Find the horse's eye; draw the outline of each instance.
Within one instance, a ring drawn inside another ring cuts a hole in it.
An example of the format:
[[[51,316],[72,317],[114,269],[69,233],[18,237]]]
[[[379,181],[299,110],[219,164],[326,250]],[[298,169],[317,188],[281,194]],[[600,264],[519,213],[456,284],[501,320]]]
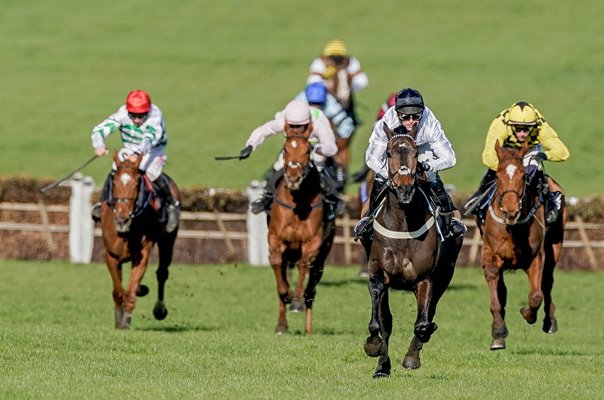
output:
[[[388,149],[386,152],[386,155],[388,158],[391,157],[391,153]]]

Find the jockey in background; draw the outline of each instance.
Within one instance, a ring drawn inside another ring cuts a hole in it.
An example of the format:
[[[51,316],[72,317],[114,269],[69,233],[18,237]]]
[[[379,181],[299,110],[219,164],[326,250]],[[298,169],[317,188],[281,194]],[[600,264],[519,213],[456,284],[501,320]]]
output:
[[[135,153],[143,155],[140,167],[153,186],[167,215],[166,232],[172,232],[177,227],[180,213],[179,202],[174,199],[170,190],[170,180],[162,172],[167,157],[164,153],[164,149],[167,144],[167,138],[166,125],[161,110],[152,102],[148,93],[142,90],[135,90],[128,93],[125,104],[93,129],[91,138],[94,151],[97,156],[103,156],[109,154],[104,140],[118,128],[120,132],[123,146],[118,155],[122,161]],[[105,181],[101,195],[101,202],[94,205],[92,211],[92,217],[98,222],[100,218],[102,201],[111,200],[110,180],[116,165],[112,165],[112,170]]]
[[[347,173],[349,160],[349,145],[353,134],[355,130],[355,125],[352,119],[338,102],[335,97],[328,92],[324,82],[316,82],[307,85],[304,91],[300,92],[295,98],[296,99],[308,102],[311,107],[319,108],[329,120],[336,135],[336,144],[338,148],[338,152],[333,158],[336,164],[332,166],[335,171],[329,171],[337,182],[339,191],[343,192],[347,177]]]
[[[355,126],[359,124],[354,108],[354,93],[364,88],[368,85],[368,78],[357,58],[349,54],[345,44],[339,40],[332,40],[327,43],[321,56],[314,59],[309,68],[309,75],[307,79],[307,84],[318,82],[324,82],[329,92],[335,97],[355,123]]]
[[[329,121],[323,112],[319,108],[310,107],[305,101],[293,100],[287,104],[284,110],[276,113],[275,118],[254,129],[246,142],[246,147],[240,151],[239,159],[246,159],[267,138],[278,133],[302,134],[310,130],[311,134],[308,140],[314,144],[311,156],[314,167],[320,172],[321,184],[325,200],[335,208],[340,201],[335,182],[324,172],[323,168],[326,158],[335,155],[337,151],[334,134]],[[269,212],[278,183],[283,176],[283,156],[282,151],[273,167],[273,172],[268,176],[263,196],[251,204],[252,213],[257,214],[263,211]]]
[[[527,140],[529,148],[524,160],[526,174],[529,178],[530,188],[536,194],[538,190],[544,195],[545,203],[545,217],[548,224],[555,222],[559,215],[561,206],[562,192],[551,192],[547,183],[547,178],[543,172],[542,161],[547,160],[557,162],[566,160],[569,156],[569,151],[557,134],[540,113],[532,104],[524,101],[519,101],[502,111],[491,123],[488,130],[482,155],[482,161],[489,168],[483,177],[478,189],[470,198],[464,207],[484,220],[486,209],[481,200],[490,196],[481,196],[495,183],[498,158],[494,148],[496,140],[503,146],[519,147]]]
[[[366,153],[365,159],[367,164],[375,173],[374,183],[371,192],[369,209],[366,214],[359,222],[355,228],[355,233],[358,238],[367,232],[373,221],[375,212],[386,193],[385,187],[388,177],[386,148],[387,150],[388,140],[383,128],[383,122],[397,134],[408,134],[415,139],[418,150],[418,171],[424,171],[436,205],[441,207],[441,215],[445,215],[447,225],[444,231],[446,237],[463,235],[467,230],[460,217],[438,174],[439,171],[451,168],[456,164],[456,157],[450,142],[444,133],[438,120],[429,108],[424,105],[423,97],[418,90],[407,88],[397,93],[394,106],[388,109],[382,118],[375,124]]]

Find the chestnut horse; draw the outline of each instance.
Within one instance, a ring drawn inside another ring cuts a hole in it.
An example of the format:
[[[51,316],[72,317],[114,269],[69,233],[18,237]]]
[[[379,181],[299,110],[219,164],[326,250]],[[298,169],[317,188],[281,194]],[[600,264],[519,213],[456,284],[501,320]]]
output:
[[[385,186],[386,196],[375,215],[373,239],[368,257],[369,289],[371,300],[371,319],[369,323],[369,333],[364,346],[365,353],[372,357],[380,357],[373,377],[390,376],[391,364],[388,353],[389,341],[392,331],[392,316],[389,305],[389,289],[412,291],[417,299],[417,315],[414,327],[414,334],[402,364],[407,369],[420,368],[420,351],[425,343],[429,341],[437,326],[433,321],[437,304],[452,279],[457,258],[463,242],[463,237],[445,239],[442,235],[438,215],[439,209],[434,206],[420,183],[424,177],[417,169],[418,150],[413,137],[407,134],[396,134],[384,124],[384,129],[388,138],[387,151],[388,181]],[[363,245],[368,249],[367,238],[362,238]]]
[[[489,205],[484,224],[477,217],[477,223],[483,239],[482,264],[485,276],[490,292],[490,309],[493,317],[491,350],[505,349],[508,330],[504,319],[507,296],[507,291],[504,280],[504,270],[524,270],[528,276],[529,282],[528,305],[519,309],[522,316],[530,325],[536,322],[537,312],[543,301],[545,314],[542,328],[545,333],[557,332],[557,322],[555,316],[555,308],[551,295],[554,280],[553,275],[554,268],[560,256],[566,219],[566,210],[563,203],[562,211],[557,221],[547,228],[544,219],[544,209],[539,193],[532,193],[529,188],[523,162],[528,149],[527,142],[520,148],[501,147],[498,141],[494,146],[499,160],[497,171],[496,191]],[[553,191],[562,190],[560,186],[550,178],[547,183]]]
[[[143,155],[134,155],[121,162],[115,150],[113,156],[117,168],[111,180],[112,200],[102,204],[101,221],[105,260],[113,283],[113,297],[115,308],[115,329],[128,329],[136,303],[136,295],[143,296],[148,292],[148,288],[140,284],[147,268],[151,251],[156,242],[159,246],[159,266],[156,272],[158,284],[158,297],[153,310],[156,320],[163,320],[168,312],[164,302],[164,287],[169,274],[168,269],[172,259],[174,245],[178,229],[167,234],[158,217],[158,213],[152,206],[152,190],[147,190],[144,186],[150,186],[139,168]],[[128,287],[124,289],[122,278],[122,265],[127,262],[132,262],[132,267]],[[175,199],[179,199],[178,188],[170,178],[172,193]]]
[[[308,140],[311,130],[307,129],[303,135],[287,134],[283,148],[284,164],[284,177],[277,188],[268,223],[269,260],[275,275],[279,300],[279,314],[275,332],[280,334],[289,330],[286,315],[286,304],[290,304],[290,311],[301,312],[305,309],[305,333],[312,334],[312,308],[316,292],[316,287],[322,277],[325,261],[332,246],[335,233],[335,224],[333,220],[324,221],[324,206],[321,191],[321,179],[318,172],[311,164],[310,157],[312,146]],[[288,281],[289,269],[294,263],[297,268],[298,274],[294,292],[290,290]],[[308,277],[305,289],[303,285]]]

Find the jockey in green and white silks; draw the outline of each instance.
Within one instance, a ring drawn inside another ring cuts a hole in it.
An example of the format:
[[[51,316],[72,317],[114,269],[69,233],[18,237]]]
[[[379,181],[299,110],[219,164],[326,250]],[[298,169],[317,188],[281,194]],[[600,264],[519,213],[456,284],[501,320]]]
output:
[[[136,153],[143,155],[140,168],[154,185],[162,201],[162,207],[166,205],[167,216],[168,220],[166,229],[169,233],[174,230],[178,224],[179,208],[178,202],[174,200],[169,188],[170,184],[169,178],[161,174],[167,158],[164,152],[167,141],[166,125],[160,108],[153,104],[147,92],[140,90],[136,90],[129,93],[125,104],[99,124],[93,128],[91,137],[94,150],[97,156],[102,156],[108,153],[105,143],[105,139],[118,129],[121,136],[123,148],[119,150],[118,157],[122,160]],[[109,176],[102,191],[102,201],[109,199],[108,186]],[[92,212],[94,220],[100,218],[100,205],[96,204]],[[112,172],[116,169],[115,163],[112,164]]]

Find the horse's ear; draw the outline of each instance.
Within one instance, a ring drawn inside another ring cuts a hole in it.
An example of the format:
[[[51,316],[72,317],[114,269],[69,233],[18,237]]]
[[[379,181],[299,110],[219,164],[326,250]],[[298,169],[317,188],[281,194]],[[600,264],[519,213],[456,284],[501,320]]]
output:
[[[528,152],[529,146],[529,145],[528,141],[525,140],[522,145],[520,149],[520,157],[524,157],[524,155]]]
[[[383,122],[383,129],[386,134],[386,135],[389,141],[394,135],[394,132],[390,129],[386,123],[387,122]]]
[[[143,157],[144,156],[140,153],[135,153],[135,161],[134,163],[136,168],[138,169],[142,161]]]

